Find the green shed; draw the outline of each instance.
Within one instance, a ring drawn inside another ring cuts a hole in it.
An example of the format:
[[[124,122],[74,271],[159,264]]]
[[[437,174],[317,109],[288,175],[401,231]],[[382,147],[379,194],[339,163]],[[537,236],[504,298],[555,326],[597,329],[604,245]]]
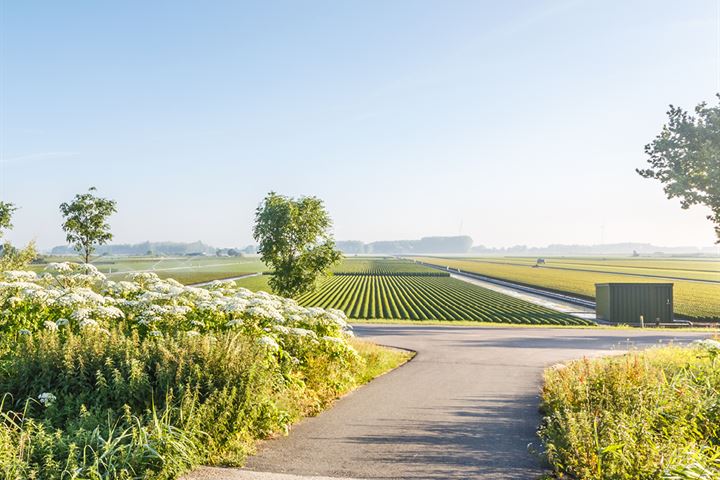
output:
[[[673,283],[602,283],[596,285],[596,315],[598,319],[619,323],[639,323],[642,315],[646,324],[673,322]]]

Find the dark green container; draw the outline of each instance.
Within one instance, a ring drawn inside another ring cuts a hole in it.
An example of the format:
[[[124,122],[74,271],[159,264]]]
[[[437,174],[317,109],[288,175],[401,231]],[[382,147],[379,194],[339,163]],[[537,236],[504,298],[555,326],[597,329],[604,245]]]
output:
[[[603,283],[596,285],[596,314],[598,319],[619,323],[639,323],[642,315],[646,324],[673,322],[673,283]]]

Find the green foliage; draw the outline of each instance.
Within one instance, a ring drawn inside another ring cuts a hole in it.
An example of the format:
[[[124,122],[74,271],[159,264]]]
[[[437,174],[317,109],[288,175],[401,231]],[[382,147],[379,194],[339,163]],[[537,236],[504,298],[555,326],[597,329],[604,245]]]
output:
[[[3,235],[3,230],[12,229],[12,215],[17,209],[14,204],[7,202],[0,201],[0,239]]]
[[[108,217],[117,211],[115,201],[95,196],[96,187],[91,187],[87,193],[76,195],[71,203],[64,203],[60,204],[60,210],[65,220],[62,227],[66,234],[66,239],[80,255],[84,262],[88,263],[97,245],[102,245],[112,240],[113,236],[110,230],[110,226],[107,222]]]
[[[303,308],[292,300],[237,288],[230,282],[216,282],[205,288],[187,287],[172,279],[162,280],[151,272],[136,272],[123,282],[109,280],[92,264],[59,263],[47,265],[50,272],[40,275],[32,271],[5,271],[0,276],[0,479],[169,479],[199,463],[239,465],[252,449],[255,440],[285,431],[300,416],[318,412],[338,396],[394,363],[371,348],[358,353],[349,342],[351,337],[344,313],[337,311]]]
[[[0,422],[0,470],[10,479],[9,472],[18,471],[14,478],[31,478],[31,472],[43,479],[65,478],[69,465],[82,471],[76,478],[171,478],[199,462],[208,463],[239,464],[251,450],[254,440],[283,430],[301,415],[314,412],[354,385],[363,368],[363,359],[330,341],[317,348],[305,348],[301,360],[291,361],[283,355],[268,354],[267,348],[245,333],[226,333],[215,336],[185,337],[142,340],[136,333],[128,336],[118,331],[104,333],[96,330],[64,336],[51,332],[40,332],[32,336],[21,336],[15,348],[4,355],[0,375],[0,391],[6,395],[2,410],[6,422]],[[14,451],[9,439],[24,438],[24,452]],[[52,402],[42,401],[46,392],[53,393]]]
[[[9,242],[5,242],[0,248],[0,272],[8,270],[13,270],[26,268],[37,256],[37,250],[34,242],[30,242],[25,248],[21,249],[16,248]],[[0,201],[0,239],[3,235],[3,230],[7,230],[12,228],[12,215],[17,209],[14,204]]]
[[[291,297],[312,291],[318,278],[329,271],[330,267],[341,259],[341,253],[335,249],[335,245],[330,233],[331,219],[321,200],[315,197],[303,197],[295,199],[270,192],[256,211],[254,233],[254,239],[259,242],[259,252],[263,261],[274,269],[274,275],[270,282],[272,289],[280,295]]]
[[[710,208],[711,213],[707,218],[715,223],[715,230],[720,244],[720,103],[716,106],[709,106],[704,102],[695,107],[695,117],[681,108],[670,105],[668,124],[664,126],[660,134],[645,148],[651,168],[636,170],[642,177],[656,179],[664,184],[664,190],[668,198],[680,198],[682,208],[686,209],[693,205],[704,205]]]
[[[720,357],[720,343],[714,341],[715,347],[700,346],[691,348],[668,347],[619,357],[571,362],[568,366],[559,365],[547,370],[542,394],[544,419],[539,433],[545,445],[547,459],[559,477],[600,480],[635,479],[720,479]]]
[[[35,242],[31,242],[24,248],[20,249],[15,247],[7,241],[1,246],[0,259],[0,272],[10,270],[18,270],[26,268],[35,260],[38,255]]]

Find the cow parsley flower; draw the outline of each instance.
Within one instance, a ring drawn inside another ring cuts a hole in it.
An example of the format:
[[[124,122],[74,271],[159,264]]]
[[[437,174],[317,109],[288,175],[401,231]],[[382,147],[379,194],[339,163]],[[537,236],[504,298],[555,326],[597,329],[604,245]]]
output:
[[[55,322],[57,327],[66,326],[69,324],[69,320],[64,318],[60,318]]]
[[[85,319],[79,322],[79,327],[82,328],[93,328],[98,327],[98,324],[95,320],[91,319]]]
[[[44,326],[47,330],[56,331],[58,330],[58,325],[54,322],[49,320],[45,320],[47,321],[44,321]]]
[[[276,340],[271,337],[267,336],[263,336],[258,339],[258,343],[267,347],[272,350],[277,350],[280,348]]]
[[[48,407],[54,403],[57,399],[57,398],[54,394],[47,392],[45,392],[38,395],[38,399],[40,403],[47,407]]]
[[[19,335],[31,335],[31,334],[30,330],[26,329],[20,329],[18,332]]]

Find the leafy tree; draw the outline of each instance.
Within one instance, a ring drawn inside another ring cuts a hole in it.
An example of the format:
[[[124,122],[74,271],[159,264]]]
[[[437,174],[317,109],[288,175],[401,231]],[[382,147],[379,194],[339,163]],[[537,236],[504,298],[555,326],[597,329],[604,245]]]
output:
[[[256,211],[253,238],[259,242],[259,252],[263,261],[274,269],[274,274],[269,283],[272,289],[279,294],[292,297],[313,290],[319,276],[328,273],[330,267],[341,259],[341,253],[335,249],[335,244],[330,232],[332,221],[321,200],[316,197],[302,197],[296,200],[270,191]]]
[[[661,133],[645,148],[651,168],[635,170],[643,177],[656,179],[664,184],[664,190],[668,198],[680,198],[682,208],[686,209],[693,205],[704,205],[710,208],[711,214],[706,217],[715,224],[715,231],[720,244],[720,103],[716,106],[709,106],[704,102],[695,107],[695,117],[681,108],[670,105],[668,113],[669,123],[663,126]]]
[[[66,234],[66,239],[80,255],[85,263],[89,263],[91,255],[94,253],[96,246],[105,244],[113,238],[107,218],[116,212],[116,201],[95,196],[96,188],[92,186],[87,193],[76,195],[73,201],[69,203],[62,203],[59,208],[65,220],[62,227]]]
[[[3,230],[8,230],[12,228],[12,215],[17,209],[14,204],[7,202],[0,201],[0,239],[3,235]]]
[[[34,242],[30,242],[25,248],[21,249],[16,248],[9,242],[4,242],[0,249],[0,271],[21,269],[27,267],[37,256],[37,250]],[[0,239],[4,235],[3,230],[8,230],[12,228],[12,215],[17,209],[14,204],[0,201]]]

